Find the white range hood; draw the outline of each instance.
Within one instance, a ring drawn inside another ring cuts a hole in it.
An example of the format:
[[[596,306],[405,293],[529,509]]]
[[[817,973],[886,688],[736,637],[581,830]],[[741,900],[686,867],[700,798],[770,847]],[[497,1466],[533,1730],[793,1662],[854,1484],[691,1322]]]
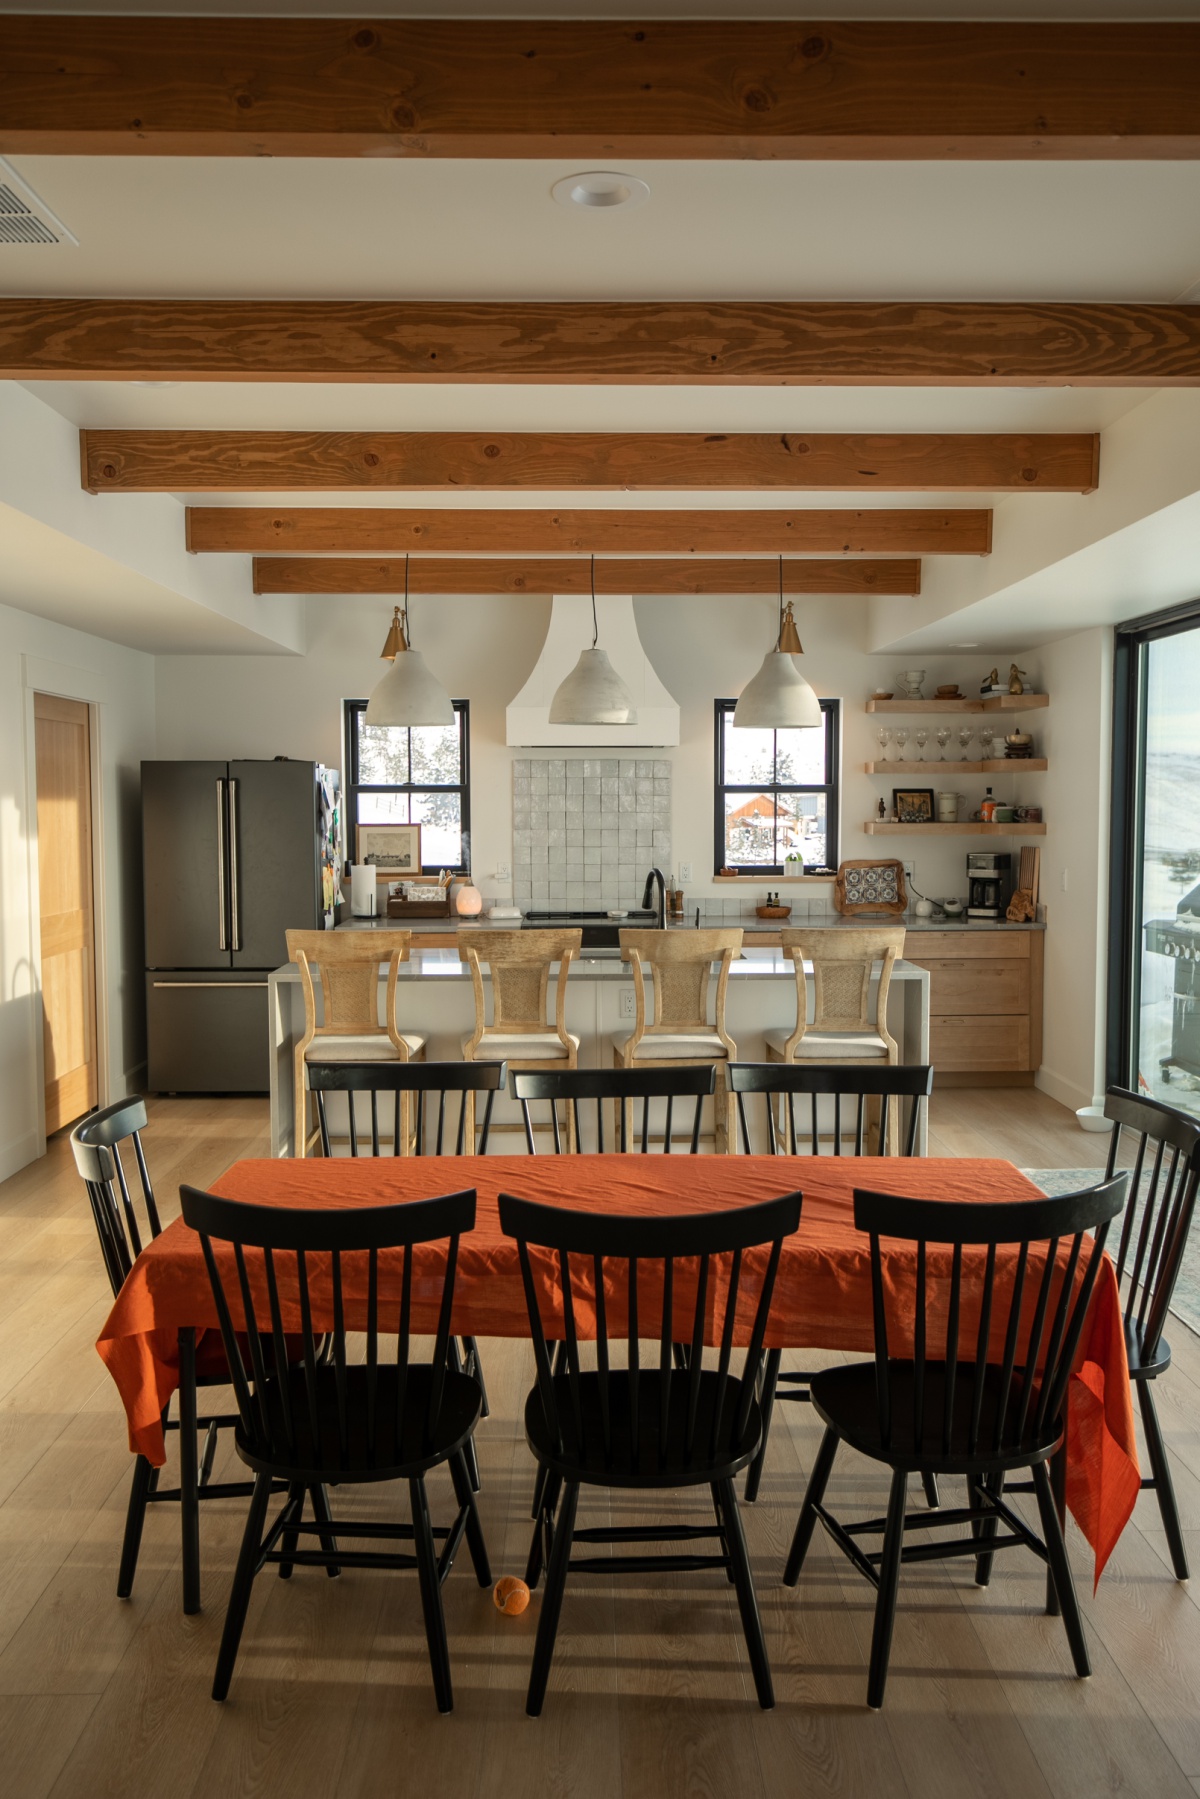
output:
[[[593,629],[591,596],[555,595],[546,638],[536,664],[524,686],[506,710],[506,743],[523,747],[674,746],[680,742],[680,709],[663,685],[644,650],[637,631],[631,595],[597,595],[598,642],[629,689],[637,711],[637,724],[607,726],[551,725],[548,712],[555,691],[577,663],[581,651],[592,647]]]

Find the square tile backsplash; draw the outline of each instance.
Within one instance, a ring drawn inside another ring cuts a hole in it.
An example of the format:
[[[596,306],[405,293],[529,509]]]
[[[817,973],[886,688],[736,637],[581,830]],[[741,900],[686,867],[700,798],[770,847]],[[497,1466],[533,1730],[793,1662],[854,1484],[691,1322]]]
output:
[[[596,909],[638,906],[647,872],[654,865],[671,875],[671,764],[665,760],[625,757],[516,758],[513,763],[513,903],[524,911]]]

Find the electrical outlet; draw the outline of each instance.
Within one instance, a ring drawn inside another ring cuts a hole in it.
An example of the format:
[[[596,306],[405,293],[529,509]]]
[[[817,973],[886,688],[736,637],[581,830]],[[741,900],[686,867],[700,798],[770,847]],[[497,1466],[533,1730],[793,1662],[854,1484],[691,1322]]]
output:
[[[621,1017],[625,1019],[632,1019],[636,1018],[635,996],[634,989],[630,987],[621,990],[619,996],[619,1012]]]
[[[692,881],[693,875],[692,864],[689,862],[680,863],[680,880],[686,883]]]
[[[1068,870],[1064,867],[1061,872],[1061,889],[1064,893],[1068,891]]]
[[[904,861],[902,864],[903,871],[906,881],[911,884],[915,878],[914,871],[914,864],[910,861]]]
[[[494,872],[495,878],[500,881],[508,881],[511,877],[511,873],[509,863],[499,863]]]

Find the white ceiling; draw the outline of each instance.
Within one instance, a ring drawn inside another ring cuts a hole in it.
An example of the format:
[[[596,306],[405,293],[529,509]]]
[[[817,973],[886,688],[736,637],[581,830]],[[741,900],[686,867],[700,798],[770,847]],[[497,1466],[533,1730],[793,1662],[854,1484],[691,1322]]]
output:
[[[1200,162],[900,163],[631,161],[621,166],[651,184],[650,202],[630,212],[563,208],[549,197],[554,181],[581,168],[577,160],[529,161],[22,156],[12,165],[80,240],[79,246],[0,246],[0,292],[98,296],[490,299],[977,299],[1176,300],[1200,283]]]

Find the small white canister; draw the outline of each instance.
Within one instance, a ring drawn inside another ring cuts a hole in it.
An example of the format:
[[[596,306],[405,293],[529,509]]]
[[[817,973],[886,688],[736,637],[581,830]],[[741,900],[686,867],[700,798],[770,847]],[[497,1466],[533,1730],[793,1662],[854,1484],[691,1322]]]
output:
[[[372,864],[350,866],[350,906],[352,917],[375,917],[377,912],[378,876],[376,867]]]
[[[958,819],[958,802],[966,797],[956,792],[940,792],[936,793],[937,822],[951,824],[956,823]]]

